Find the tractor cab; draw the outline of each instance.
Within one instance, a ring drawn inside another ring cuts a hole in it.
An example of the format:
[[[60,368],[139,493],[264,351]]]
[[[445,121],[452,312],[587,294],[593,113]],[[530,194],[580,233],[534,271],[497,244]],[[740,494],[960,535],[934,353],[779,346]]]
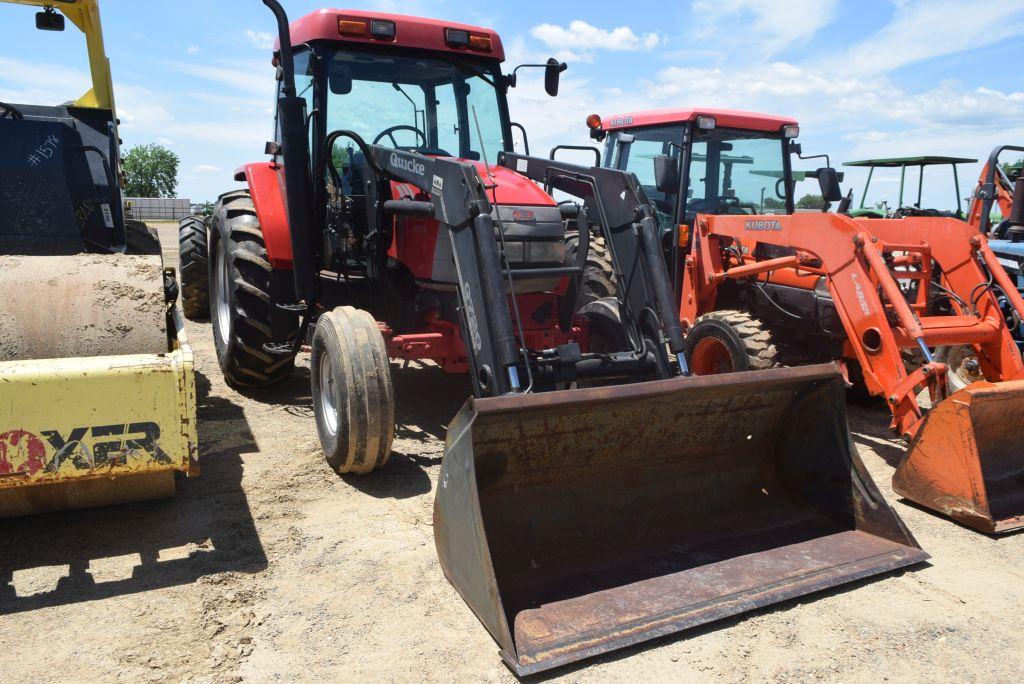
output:
[[[818,184],[805,190],[803,183],[817,178],[817,172],[794,171],[791,161],[792,153],[801,151],[794,141],[800,129],[794,119],[746,112],[709,109],[654,110],[653,111],[601,118],[594,114],[588,121],[593,139],[605,142],[603,166],[634,172],[656,206],[662,229],[667,232],[677,225],[691,226],[698,214],[723,215],[793,214],[818,192]],[[820,210],[822,201],[819,197],[810,208]]]
[[[503,245],[516,265],[561,267],[564,260],[564,232],[559,207],[541,188],[498,166],[499,155],[513,151],[513,128],[520,130],[522,146],[528,147],[525,129],[510,120],[506,92],[516,84],[516,72],[506,75],[500,68],[505,56],[500,37],[490,29],[414,17],[369,12],[326,10],[304,16],[291,25],[294,56],[297,95],[306,102],[313,177],[314,225],[324,227],[320,262],[331,273],[361,275],[369,269],[390,266],[401,289],[450,290],[457,277],[450,243],[433,220],[405,215],[396,220],[412,229],[392,231],[381,251],[379,217],[374,203],[391,200],[430,201],[424,186],[393,182],[383,197],[373,181],[379,174],[363,150],[369,145],[435,158],[449,158],[472,163],[491,188],[491,201],[502,221],[508,241]],[[552,60],[543,66],[548,94],[557,94],[559,76],[565,65]],[[542,291],[557,285],[557,278],[524,279],[519,290]],[[403,156],[408,171],[417,171],[418,163]],[[270,149],[281,162],[279,147]]]
[[[918,156],[911,157],[876,159],[846,162],[843,166],[868,169],[868,175],[858,208],[850,213],[857,218],[902,218],[911,216],[964,218],[961,197],[958,165],[977,163],[977,159],[941,156]],[[952,172],[952,208],[927,208],[924,204],[925,177],[930,174],[937,179],[936,172],[946,167]],[[895,208],[890,207],[887,198],[876,190],[875,194],[871,195],[872,181],[876,180],[876,188],[880,184],[875,178],[877,170],[899,170],[899,189]],[[911,204],[905,202],[908,170],[917,172],[917,186],[916,201]],[[870,198],[875,204],[868,204]]]
[[[676,294],[681,290],[681,254],[688,253],[693,243],[693,229],[699,215],[733,215],[762,217],[749,222],[753,231],[772,231],[778,224],[763,216],[788,215],[803,211],[825,211],[842,198],[838,183],[843,179],[826,161],[826,166],[812,171],[793,170],[793,156],[813,160],[816,156],[803,157],[800,145],[795,142],[800,128],[794,119],[749,112],[709,109],[670,109],[607,117],[592,115],[587,121],[593,139],[605,142],[603,166],[634,172],[656,208],[666,260],[673,265]]]

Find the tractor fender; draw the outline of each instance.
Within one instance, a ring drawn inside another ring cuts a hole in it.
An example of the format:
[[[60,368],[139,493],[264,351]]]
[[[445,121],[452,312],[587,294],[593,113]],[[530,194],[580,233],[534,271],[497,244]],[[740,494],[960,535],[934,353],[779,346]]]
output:
[[[291,270],[293,262],[291,239],[284,197],[284,170],[282,165],[271,162],[256,162],[243,165],[235,171],[235,181],[246,182],[249,188],[263,237],[267,254],[273,268],[280,270]]]

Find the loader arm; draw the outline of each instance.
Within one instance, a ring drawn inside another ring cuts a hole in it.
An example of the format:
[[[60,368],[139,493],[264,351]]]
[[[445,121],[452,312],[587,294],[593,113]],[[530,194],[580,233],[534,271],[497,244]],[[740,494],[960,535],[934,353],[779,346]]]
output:
[[[777,216],[767,220],[725,216],[700,216],[694,251],[687,257],[688,277],[684,283],[680,316],[687,328],[700,315],[713,308],[718,284],[724,281],[767,280],[775,270],[791,269],[800,275],[824,277],[847,336],[847,347],[862,367],[869,390],[884,397],[893,413],[895,429],[908,440],[916,435],[925,416],[915,396],[926,385],[936,402],[945,396],[945,366],[932,361],[928,348],[957,342],[974,344],[987,377],[1008,380],[1022,378],[1024,368],[991,287],[980,289],[992,277],[1001,289],[1010,289],[1014,307],[1024,306],[1002,269],[991,269],[995,258],[984,239],[959,220],[948,219],[874,220],[869,232],[855,220],[838,215],[809,215]],[[953,298],[954,316],[927,316],[932,260],[940,266],[942,287],[959,295],[966,307]],[[758,261],[752,256],[758,243],[791,249],[794,256]],[[904,349],[919,349],[926,360],[919,368],[908,372],[901,353]],[[917,300],[908,303],[897,281],[918,281]]]
[[[661,249],[661,243],[654,210],[635,175],[627,171],[597,167],[587,167],[553,160],[504,152],[499,158],[500,164],[533,180],[584,200],[588,217],[597,220],[612,253],[621,292],[626,292],[624,302],[639,323],[656,326],[685,373],[684,342],[672,295],[672,287]],[[656,308],[654,320],[645,320],[640,314],[653,303]]]
[[[483,184],[474,165],[445,158],[436,158],[364,143],[357,139],[375,168],[385,172],[377,178],[386,187],[387,181],[395,180],[412,184],[430,195],[430,215],[440,223],[450,237],[458,281],[462,330],[476,396],[499,396],[521,391],[517,367],[520,354],[506,297],[503,276],[505,271],[494,235],[494,224]],[[390,200],[390,191],[376,187],[376,200],[368,203],[368,211],[378,216],[408,213],[422,216],[427,210],[423,202]]]

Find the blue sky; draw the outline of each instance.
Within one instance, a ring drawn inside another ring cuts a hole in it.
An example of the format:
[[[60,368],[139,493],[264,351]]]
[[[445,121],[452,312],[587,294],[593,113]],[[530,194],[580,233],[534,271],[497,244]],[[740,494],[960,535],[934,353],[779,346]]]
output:
[[[801,123],[805,153],[827,152],[835,162],[857,158],[911,154],[949,154],[983,158],[996,143],[1024,144],[1024,88],[1019,71],[1024,48],[1024,4],[1018,0],[1000,3],[947,0],[696,0],[674,3],[637,0],[630,2],[481,2],[466,0],[389,0],[354,4],[349,7],[429,16],[488,26],[502,34],[510,65],[557,56],[570,64],[559,98],[547,98],[536,75],[523,79],[510,98],[513,117],[527,126],[535,152],[557,143],[587,144],[584,117],[653,107],[726,106],[795,116]],[[100,0],[126,145],[159,142],[182,156],[179,194],[201,202],[233,187],[232,170],[241,163],[260,159],[271,130],[273,71],[269,63],[272,17],[259,0]],[[87,87],[84,48],[76,31],[55,34],[35,32],[31,8],[0,4],[0,101],[56,103],[76,97]],[[943,175],[932,183],[925,202],[948,207],[952,202],[951,185]],[[292,18],[326,5],[312,0],[283,0]],[[894,178],[877,184],[878,196],[896,200]],[[964,170],[964,196],[978,174],[973,166]],[[854,171],[847,178],[859,194],[862,175]]]

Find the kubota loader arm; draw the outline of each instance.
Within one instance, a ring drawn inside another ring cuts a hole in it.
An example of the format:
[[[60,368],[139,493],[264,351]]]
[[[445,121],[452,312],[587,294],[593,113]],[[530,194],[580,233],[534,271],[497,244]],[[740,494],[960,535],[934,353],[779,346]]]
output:
[[[844,216],[809,214],[764,218],[705,216],[698,218],[694,248],[688,258],[680,314],[685,326],[713,307],[717,286],[726,280],[755,281],[778,270],[791,269],[802,275],[825,277],[851,353],[861,364],[869,391],[884,396],[894,415],[894,429],[907,438],[914,437],[925,416],[915,397],[921,386],[929,386],[936,401],[944,396],[945,367],[931,359],[930,347],[957,342],[975,344],[983,352],[978,356],[987,378],[1021,379],[1024,368],[991,287],[982,289],[991,276],[1007,293],[1019,313],[1024,313],[1024,303],[1009,282],[982,236],[975,235],[962,222],[947,218],[872,221],[870,232],[854,220]],[[960,294],[951,298],[954,316],[927,316],[932,259],[939,265],[943,290]],[[757,243],[792,249],[793,255],[759,261],[753,256]],[[926,362],[909,373],[903,360],[902,349],[918,349]],[[910,303],[896,281],[918,281],[918,298]],[[903,267],[923,265],[920,271]]]

